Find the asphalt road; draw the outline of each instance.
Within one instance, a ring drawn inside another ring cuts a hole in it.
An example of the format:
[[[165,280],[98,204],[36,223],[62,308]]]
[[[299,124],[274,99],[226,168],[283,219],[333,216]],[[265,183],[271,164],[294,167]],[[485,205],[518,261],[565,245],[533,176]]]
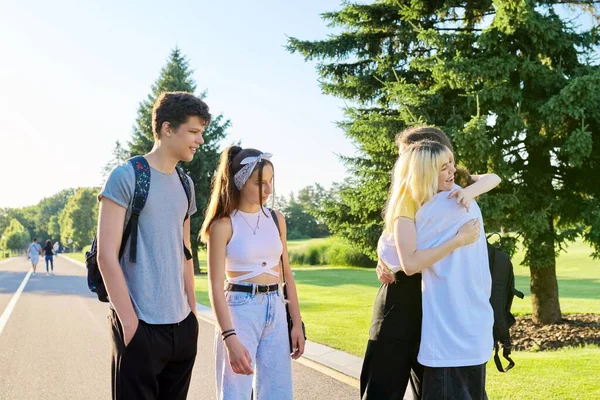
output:
[[[46,276],[44,262],[42,257],[35,276],[29,274],[30,267],[25,256],[0,262],[0,339],[0,400],[37,399],[110,399],[110,350],[108,336],[107,305],[98,301],[93,294],[88,291],[83,268],[60,256],[55,259],[55,275]],[[315,399],[355,400],[360,397],[357,389],[313,369],[295,362],[293,366],[294,390],[294,399],[309,400]],[[213,343],[214,326],[201,320],[198,344],[198,352],[188,399],[215,399]],[[22,291],[19,297],[14,296],[21,285]]]

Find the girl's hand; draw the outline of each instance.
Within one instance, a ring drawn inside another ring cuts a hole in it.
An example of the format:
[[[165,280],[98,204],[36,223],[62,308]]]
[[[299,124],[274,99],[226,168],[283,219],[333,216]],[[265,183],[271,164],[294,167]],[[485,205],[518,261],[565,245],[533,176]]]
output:
[[[449,194],[448,199],[456,197],[456,203],[464,207],[469,213],[470,206],[472,201],[473,201],[474,197],[465,187],[460,189],[455,189]]]
[[[238,374],[251,375],[253,374],[252,361],[248,351],[243,345],[236,335],[234,335],[225,339],[225,346],[227,350],[229,362],[234,373]]]
[[[459,230],[456,235],[460,242],[462,246],[474,243],[479,239],[481,227],[480,223],[478,219],[471,219],[464,224]]]
[[[305,340],[304,335],[302,330],[302,326],[301,322],[293,325],[291,332],[292,346],[294,350],[291,356],[292,359],[296,360],[301,357],[304,352],[305,346]]]
[[[381,283],[385,284],[389,284],[394,282],[395,281],[395,277],[394,273],[390,270],[389,269],[382,260],[378,260],[378,262],[376,270],[378,279]]]

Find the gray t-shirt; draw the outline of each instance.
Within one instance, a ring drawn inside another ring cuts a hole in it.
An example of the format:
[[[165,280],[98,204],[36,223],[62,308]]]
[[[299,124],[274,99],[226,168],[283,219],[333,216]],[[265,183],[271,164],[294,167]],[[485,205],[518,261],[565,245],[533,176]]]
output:
[[[147,200],[139,218],[136,263],[129,263],[130,244],[128,242],[120,262],[134,308],[139,319],[151,324],[179,323],[188,316],[191,310],[184,289],[183,223],[188,205],[185,191],[176,171],[166,174],[151,168],[151,181]],[[100,200],[104,197],[127,209],[124,229],[131,212],[130,206],[133,199],[135,187],[135,173],[132,165],[128,162],[112,170],[98,198]],[[190,183],[192,196],[189,212],[190,216],[196,212],[196,206],[193,181],[187,176]]]

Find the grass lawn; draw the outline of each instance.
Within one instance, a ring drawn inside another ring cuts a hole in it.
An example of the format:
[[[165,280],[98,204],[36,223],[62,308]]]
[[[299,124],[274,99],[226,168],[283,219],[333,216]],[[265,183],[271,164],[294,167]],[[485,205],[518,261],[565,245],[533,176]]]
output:
[[[559,290],[559,299],[562,313],[600,313],[600,260],[593,260],[590,256],[592,248],[581,242],[577,242],[569,246],[566,253],[561,253],[557,260],[557,274]],[[523,252],[518,252],[513,258],[517,288],[523,292],[526,296],[524,300],[515,298],[512,309],[514,314],[531,314],[532,310],[530,299],[530,269],[520,265],[524,255]]]
[[[61,256],[65,256],[76,260],[81,262],[85,262],[85,253],[83,252],[77,252],[73,253],[60,253],[59,257]]]
[[[600,370],[600,348],[595,346],[589,346],[582,348],[561,349],[556,351],[535,353],[525,352],[515,352],[513,358],[516,363],[515,368],[504,374],[499,373],[496,369],[493,361],[487,364],[487,380],[486,384],[488,396],[492,400],[551,400],[600,399],[600,380],[597,375]]]

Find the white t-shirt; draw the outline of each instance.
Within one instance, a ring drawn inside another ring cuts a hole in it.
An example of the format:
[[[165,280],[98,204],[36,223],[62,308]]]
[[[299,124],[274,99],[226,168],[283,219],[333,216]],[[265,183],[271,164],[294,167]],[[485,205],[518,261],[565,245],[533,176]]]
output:
[[[378,257],[392,272],[396,273],[401,270],[401,265],[395,242],[394,235],[393,233],[389,233],[383,232],[380,237],[378,242],[377,251]]]
[[[39,257],[42,251],[42,248],[40,244],[38,243],[31,243],[29,247],[29,256],[35,258]]]
[[[482,228],[479,240],[472,244],[458,248],[443,259],[422,271],[423,320],[422,325],[422,333],[418,360],[422,365],[430,367],[455,367],[481,365],[489,360],[493,346],[493,311],[489,301],[491,290],[491,279],[486,241],[481,212],[476,203],[472,202],[469,213],[464,207],[457,205],[455,199],[447,199],[448,192],[441,192],[421,207],[416,215],[417,249],[425,249],[434,247],[452,238],[463,224],[473,218],[478,218]]]

